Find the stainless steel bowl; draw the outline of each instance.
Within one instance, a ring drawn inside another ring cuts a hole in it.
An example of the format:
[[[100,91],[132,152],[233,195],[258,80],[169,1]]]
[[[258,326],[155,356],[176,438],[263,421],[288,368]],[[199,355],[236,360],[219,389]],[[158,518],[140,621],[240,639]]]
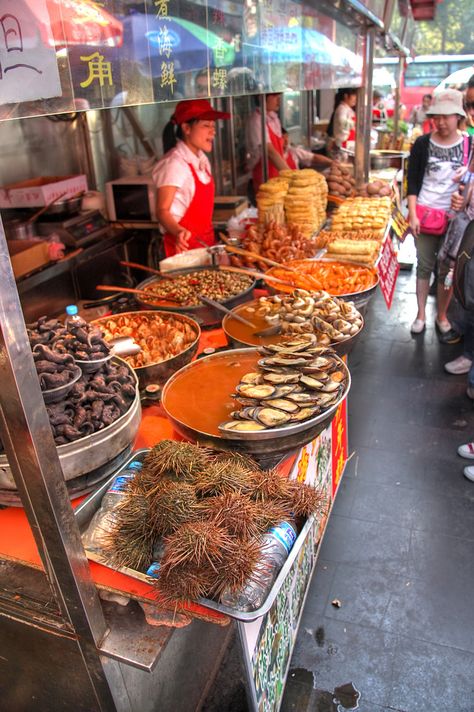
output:
[[[186,314],[193,318],[202,326],[216,326],[220,325],[222,318],[222,313],[218,310],[212,307],[206,305],[188,306],[181,307],[177,305],[167,307],[159,304],[155,307],[147,302],[142,300],[137,296],[136,300],[144,309],[153,310],[171,311],[181,314]],[[230,309],[251,299],[256,282],[254,280],[250,287],[239,294],[221,301],[224,306]],[[216,268],[206,266],[166,272],[166,276],[177,276],[203,270],[220,271]],[[150,277],[139,284],[136,289],[143,289],[157,281],[157,277]]]
[[[229,431],[224,435],[214,435],[202,432],[174,417],[167,408],[167,397],[179,375],[185,371],[195,367],[195,363],[189,364],[171,377],[164,387],[162,395],[162,404],[166,414],[176,430],[182,435],[188,439],[210,447],[250,454],[260,457],[271,457],[277,460],[309,443],[326,428],[332,420],[338,407],[347,395],[350,389],[351,381],[349,370],[344,361],[340,360],[340,367],[346,374],[346,387],[344,393],[333,406],[321,414],[302,422],[254,432],[235,432]],[[210,362],[221,357],[227,352],[220,352],[203,358],[200,360]],[[234,355],[255,352],[255,349],[237,349],[231,352]],[[204,402],[203,408],[207,407]]]
[[[146,366],[134,368],[134,371],[138,379],[140,387],[143,388],[151,384],[157,384],[162,385],[177,371],[190,362],[196,353],[199,343],[201,332],[199,325],[195,320],[185,314],[167,311],[147,310],[148,311],[126,312],[118,315],[100,318],[91,322],[96,326],[101,327],[107,322],[116,320],[121,317],[128,317],[133,318],[140,314],[151,318],[160,316],[164,320],[172,318],[188,323],[195,332],[196,337],[192,343],[184,350],[175,356],[160,362],[152,363]]]
[[[335,342],[328,345],[330,347],[341,357],[350,353],[358,340],[365,324],[363,317],[362,318],[362,325],[358,332],[343,341]],[[259,346],[261,344],[257,344],[240,340],[231,334],[229,327],[229,323],[233,320],[232,316],[229,314],[224,316],[222,323],[222,328],[226,336],[228,342],[232,348],[254,348]],[[282,335],[276,335],[270,343],[277,343],[282,337]],[[236,310],[235,307],[232,311]]]

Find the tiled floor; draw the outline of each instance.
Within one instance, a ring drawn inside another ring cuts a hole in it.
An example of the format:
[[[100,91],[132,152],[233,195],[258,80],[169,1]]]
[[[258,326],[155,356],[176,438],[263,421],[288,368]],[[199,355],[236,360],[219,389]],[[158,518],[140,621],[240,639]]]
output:
[[[392,309],[388,312],[380,294],[371,303],[364,333],[348,362],[353,377],[349,403],[349,446],[354,455],[347,466],[324,539],[302,619],[282,707],[283,712],[341,712],[349,708],[367,712],[474,712],[474,485],[462,476],[464,461],[455,454],[458,445],[474,437],[474,410],[465,394],[466,376],[449,376],[442,366],[461,352],[461,347],[439,345],[434,330],[434,299],[429,299],[430,322],[424,334],[413,338],[408,330],[416,309],[414,274],[401,272]],[[221,672],[205,712],[243,712],[246,707],[234,646]],[[346,697],[345,706],[334,704],[334,688],[350,684],[361,694],[356,707]],[[335,597],[341,601],[340,609],[330,604]]]
[[[440,346],[430,325],[423,335],[413,338],[408,331],[415,310],[414,275],[401,273],[392,310],[388,312],[379,294],[371,306],[363,338],[349,358],[353,384],[349,400],[349,444],[354,454],[347,466],[326,533],[304,611],[282,708],[283,712],[335,712],[339,710],[426,712],[474,712],[474,485],[462,476],[462,466],[467,463],[456,455],[457,446],[474,436],[473,407],[465,395],[466,376],[451,376],[443,371],[443,363],[460,354],[460,346]],[[350,682],[361,693],[357,708],[334,704],[334,688]],[[336,598],[342,602],[339,609],[330,604]],[[434,316],[434,303],[430,297],[430,318]]]

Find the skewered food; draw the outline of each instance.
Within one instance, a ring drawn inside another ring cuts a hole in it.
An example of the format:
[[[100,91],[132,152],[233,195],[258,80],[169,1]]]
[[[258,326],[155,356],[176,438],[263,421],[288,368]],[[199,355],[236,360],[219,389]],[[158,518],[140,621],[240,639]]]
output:
[[[109,341],[121,337],[131,337],[141,347],[141,353],[125,357],[125,359],[133,368],[137,368],[164,361],[177,355],[188,348],[198,338],[198,333],[189,321],[173,314],[165,315],[136,312],[136,313],[117,315],[101,321],[100,325],[103,330],[105,340]]]
[[[203,269],[174,276],[162,281],[157,280],[143,286],[144,291],[149,292],[151,296],[142,298],[146,303],[157,304],[171,300],[177,303],[182,307],[200,305],[199,294],[218,301],[224,301],[249,289],[253,285],[253,280],[249,276],[222,271]]]
[[[302,259],[306,257],[312,257],[315,253],[316,249],[313,241],[305,237],[298,225],[286,226],[277,224],[272,221],[264,226],[253,225],[248,228],[242,240],[242,247],[246,250],[281,263],[291,259]],[[253,268],[257,267],[263,271],[269,267],[264,261],[260,262],[255,258],[230,255],[231,264],[236,266]]]
[[[317,345],[317,336],[311,333],[305,333],[300,335],[291,337],[277,344],[265,346],[257,351],[264,357],[258,361],[258,370],[243,376],[233,395],[240,407],[231,413],[232,420],[221,423],[219,429],[224,433],[230,431],[245,431],[249,432],[275,428],[289,424],[306,420],[322,413],[338,401],[346,388],[346,372],[342,362],[332,349]],[[249,383],[249,374],[253,383]]]
[[[299,274],[281,267],[269,270],[268,274],[290,283],[293,287],[287,287],[283,285],[279,285],[282,291],[289,292],[294,288],[306,289],[310,291],[320,289],[337,296],[357,293],[368,289],[376,284],[378,278],[374,269],[341,261],[327,261],[295,260],[287,263],[289,267],[297,269]]]

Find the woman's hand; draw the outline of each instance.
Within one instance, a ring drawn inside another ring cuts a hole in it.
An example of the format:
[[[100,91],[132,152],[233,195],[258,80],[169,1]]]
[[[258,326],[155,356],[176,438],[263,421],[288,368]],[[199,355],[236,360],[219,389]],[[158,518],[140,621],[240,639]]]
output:
[[[452,195],[451,200],[451,209],[455,211],[459,211],[463,209],[464,205],[464,199],[460,192],[459,191],[455,191]]]
[[[414,237],[418,236],[420,232],[420,221],[416,214],[416,213],[409,212],[408,221]]]
[[[191,232],[185,228],[181,228],[179,232],[177,233],[176,238],[176,249],[177,253],[185,252],[188,248],[189,242],[192,236]]]

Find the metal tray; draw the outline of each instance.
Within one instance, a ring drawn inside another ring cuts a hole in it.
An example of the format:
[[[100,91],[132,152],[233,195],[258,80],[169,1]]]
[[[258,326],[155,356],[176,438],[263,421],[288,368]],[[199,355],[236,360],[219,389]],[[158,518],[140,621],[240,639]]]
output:
[[[231,608],[214,600],[200,597],[196,602],[208,608],[222,613],[237,620],[248,622],[255,620],[266,614],[273,604],[280,590],[283,583],[306,540],[314,521],[314,517],[310,517],[305,523],[294,544],[288,557],[273,584],[262,606],[254,611],[243,611]],[[86,529],[93,516],[100,506],[103,496],[115,477],[121,472],[126,469],[133,460],[143,460],[150,449],[141,449],[132,453],[119,469],[115,472],[97,489],[91,494],[75,509],[74,514],[82,535]],[[145,574],[126,567],[114,569],[131,577],[148,583],[151,579]],[[108,564],[104,564],[99,558],[86,552],[88,558],[111,568]]]
[[[172,387],[174,382],[183,371],[195,368],[198,362],[192,362],[173,375],[166,383],[162,393],[162,404],[168,418],[178,432],[186,438],[218,450],[235,450],[255,456],[272,454],[280,459],[311,441],[324,430],[333,418],[337,409],[349,392],[351,385],[351,378],[349,370],[346,364],[340,359],[340,367],[346,373],[347,383],[344,393],[338,400],[323,413],[298,423],[252,432],[236,432],[228,431],[219,435],[206,433],[194,428],[179,420],[167,411],[166,394]],[[247,348],[231,350],[232,356],[256,351],[256,349]],[[220,358],[225,351],[200,359],[200,362]]]

